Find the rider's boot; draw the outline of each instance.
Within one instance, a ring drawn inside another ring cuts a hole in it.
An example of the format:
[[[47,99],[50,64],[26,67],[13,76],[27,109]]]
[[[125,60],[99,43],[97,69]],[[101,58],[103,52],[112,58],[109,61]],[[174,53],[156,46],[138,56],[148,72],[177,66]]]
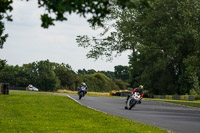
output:
[[[141,99],[137,102],[140,104],[141,104]]]

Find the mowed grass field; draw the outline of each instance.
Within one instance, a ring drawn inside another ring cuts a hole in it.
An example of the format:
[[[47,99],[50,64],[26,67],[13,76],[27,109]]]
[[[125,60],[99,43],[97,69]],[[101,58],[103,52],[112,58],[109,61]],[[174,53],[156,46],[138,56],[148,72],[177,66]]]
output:
[[[15,93],[17,92],[6,95],[0,95],[0,132],[3,133],[44,133],[42,132],[49,133],[72,133],[81,132],[92,133],[96,132],[109,133],[109,132],[116,133],[125,133],[129,132],[136,133],[167,133],[167,131],[154,127],[134,122],[130,120],[110,115],[105,114],[88,108],[78,104],[74,101],[65,96],[61,96],[51,95],[35,92],[29,93],[25,92]]]

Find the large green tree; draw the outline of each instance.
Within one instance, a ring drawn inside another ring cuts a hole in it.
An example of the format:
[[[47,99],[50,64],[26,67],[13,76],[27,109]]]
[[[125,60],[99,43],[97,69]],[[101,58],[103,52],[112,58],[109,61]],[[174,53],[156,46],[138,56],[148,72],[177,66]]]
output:
[[[114,74],[115,72],[115,78],[117,79],[121,79],[123,81],[127,81],[128,82],[130,77],[129,68],[130,67],[126,66],[119,65],[114,67],[115,71]]]
[[[200,36],[199,34],[200,30],[200,20],[199,22],[200,14],[200,2],[193,0],[189,1],[185,0],[180,1],[176,0],[169,0],[167,1],[157,0],[151,4],[151,8],[145,8],[140,10],[136,20],[133,24],[138,30],[137,34],[134,34],[134,37],[138,39],[139,38],[138,44],[140,44],[137,48],[137,52],[133,53],[132,58],[136,58],[135,62],[129,62],[132,64],[133,68],[138,66],[140,63],[140,74],[141,75],[137,76],[139,82],[142,82],[152,88],[152,92],[159,94],[166,94],[173,93],[182,94],[189,93],[189,90],[194,88],[197,92],[199,88],[199,71],[199,65],[194,65],[193,70],[196,72],[189,71],[191,65],[189,64],[192,63],[199,64],[200,58],[200,44],[199,46]],[[191,62],[187,63],[189,59]]]
[[[77,76],[70,66],[67,64],[61,63],[63,64],[53,63],[52,62],[53,68],[53,69],[56,75],[61,82],[61,88],[69,89],[74,90],[76,87]]]
[[[86,48],[91,47],[88,57],[96,59],[103,55],[110,58],[114,52],[121,53],[127,50],[131,50],[132,54],[130,57],[130,67],[132,78],[131,84],[134,85],[144,84],[146,89],[155,94],[183,94],[188,93],[192,89],[199,93],[199,87],[200,73],[199,69],[200,55],[200,20],[199,22],[200,14],[200,2],[195,0],[181,0],[183,1],[175,0],[155,0],[149,3],[149,6],[141,6],[141,1],[135,2],[136,7],[133,9],[127,9],[123,10],[116,6],[112,8],[113,13],[107,20],[116,20],[112,26],[116,30],[111,32],[109,36],[97,38],[95,37],[90,38],[87,36],[79,36],[77,39],[78,45]],[[102,35],[109,29],[105,26],[105,31]]]
[[[53,64],[48,60],[43,61],[37,62],[37,79],[38,85],[41,90],[46,91],[50,90],[52,91],[57,90],[60,86],[60,81],[56,75],[55,70],[54,72]]]

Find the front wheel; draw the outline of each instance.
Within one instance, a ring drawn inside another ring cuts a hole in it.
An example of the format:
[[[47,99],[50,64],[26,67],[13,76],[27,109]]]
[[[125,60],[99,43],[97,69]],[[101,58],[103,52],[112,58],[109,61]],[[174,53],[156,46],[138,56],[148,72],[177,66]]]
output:
[[[135,106],[136,102],[134,99],[130,98],[127,102],[127,109],[131,110],[134,106]]]
[[[79,99],[80,101],[83,96],[83,93],[82,90],[79,94]]]

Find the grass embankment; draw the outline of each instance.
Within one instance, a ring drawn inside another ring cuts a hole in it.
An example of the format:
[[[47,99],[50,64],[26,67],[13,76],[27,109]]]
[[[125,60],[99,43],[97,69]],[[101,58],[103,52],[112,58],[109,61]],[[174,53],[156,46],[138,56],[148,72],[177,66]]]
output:
[[[87,96],[107,96],[105,97],[110,96],[109,92],[89,92],[88,91]],[[62,93],[71,94],[77,95],[77,91],[63,90],[58,90],[58,93]]]
[[[191,101],[177,100],[162,99],[148,99],[150,98],[146,99],[147,100],[156,100],[166,102],[177,104],[181,104],[182,105],[195,107],[200,108],[200,100]]]
[[[72,100],[67,97],[61,96],[50,95],[46,95],[39,93],[28,93],[24,92],[22,93],[11,93],[8,95],[0,95],[0,132],[4,133],[11,132],[9,133],[18,132],[38,132],[36,133],[43,132],[71,132],[92,132],[90,133],[99,132],[117,132],[122,133],[133,132],[142,133],[146,132],[161,133],[168,132],[158,128],[134,122],[130,120],[110,115],[105,114],[85,107],[78,104]]]

